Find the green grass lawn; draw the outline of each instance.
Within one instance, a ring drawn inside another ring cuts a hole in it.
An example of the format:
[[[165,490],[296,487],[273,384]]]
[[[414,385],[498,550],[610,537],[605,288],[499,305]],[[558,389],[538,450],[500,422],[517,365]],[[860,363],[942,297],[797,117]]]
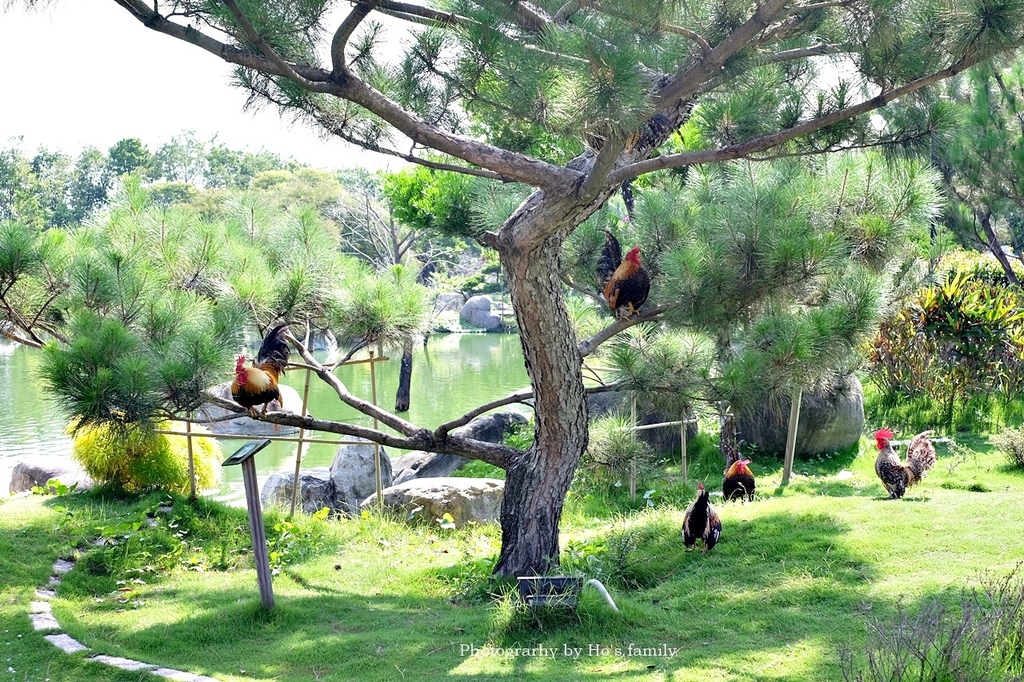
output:
[[[17,498],[0,503],[0,680],[154,680],[147,674],[122,672],[57,652],[28,623],[29,604],[58,556],[77,556],[77,565],[62,582],[53,610],[64,630],[99,653],[123,656],[228,680],[841,680],[840,651],[851,650],[863,665],[870,622],[895,622],[898,608],[913,614],[936,599],[957,611],[963,588],[974,588],[985,575],[1008,575],[1024,556],[1024,475],[1007,467],[1001,455],[978,440],[972,453],[940,446],[939,462],[922,485],[901,501],[888,501],[873,471],[874,448],[865,441],[860,452],[797,463],[795,479],[785,491],[778,490],[780,464],[771,458],[753,462],[760,498],[753,503],[719,505],[724,527],[721,543],[710,553],[683,550],[679,534],[683,511],[694,488],[680,485],[671,466],[640,489],[658,489],[652,508],[616,492],[570,497],[563,525],[564,569],[584,571],[605,581],[621,610],[615,614],[592,588],[586,588],[576,612],[528,612],[512,597],[509,587],[486,578],[500,541],[496,526],[450,531],[371,517],[332,522],[306,518],[290,523],[271,513],[266,530],[280,571],[274,579],[275,610],[262,612],[247,542],[245,511],[176,499],[171,510],[159,510],[162,494],[122,500],[92,495]],[[691,472],[717,489],[721,466],[710,460],[691,462]]]

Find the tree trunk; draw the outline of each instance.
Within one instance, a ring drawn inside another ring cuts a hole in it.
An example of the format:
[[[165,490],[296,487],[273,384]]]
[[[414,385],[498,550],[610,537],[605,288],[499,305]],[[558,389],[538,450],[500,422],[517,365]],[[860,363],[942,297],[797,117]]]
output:
[[[720,451],[725,462],[726,471],[735,461],[739,460],[740,456],[737,435],[738,429],[737,420],[734,414],[730,410],[720,417]]]
[[[526,366],[535,396],[535,443],[530,449],[509,463],[501,512],[502,546],[495,572],[507,576],[544,575],[559,564],[559,524],[565,496],[588,441],[587,412],[581,367],[582,360],[564,304],[558,264],[559,247],[548,242],[541,248],[526,252],[513,247],[499,248],[508,279],[513,307],[519,327]]]
[[[413,341],[411,335],[405,339],[403,346],[403,351],[400,368],[399,382],[396,394],[395,407],[397,413],[408,411],[410,406]]]

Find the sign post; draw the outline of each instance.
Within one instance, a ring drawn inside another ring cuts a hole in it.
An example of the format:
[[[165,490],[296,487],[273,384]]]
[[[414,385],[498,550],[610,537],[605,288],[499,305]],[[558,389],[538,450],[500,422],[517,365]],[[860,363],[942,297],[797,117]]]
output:
[[[255,453],[264,448],[272,442],[269,438],[259,441],[251,441],[234,452],[228,459],[223,462],[222,466],[241,465],[247,504],[250,529],[252,535],[255,564],[262,605],[265,609],[272,609],[274,605],[270,566],[258,487],[254,457]]]

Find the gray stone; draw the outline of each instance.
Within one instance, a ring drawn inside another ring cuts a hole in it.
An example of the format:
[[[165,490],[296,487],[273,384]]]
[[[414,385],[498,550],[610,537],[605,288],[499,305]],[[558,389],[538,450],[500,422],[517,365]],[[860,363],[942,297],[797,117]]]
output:
[[[300,477],[298,505],[304,513],[311,514],[324,507],[333,507],[334,488],[331,481],[329,469],[325,467],[302,470]],[[275,506],[290,508],[292,496],[294,476],[294,472],[278,472],[271,475],[263,485],[261,493],[261,500],[264,507]]]
[[[39,631],[50,630],[59,630],[60,626],[55,617],[50,613],[30,613],[29,616],[35,630]]]
[[[50,479],[56,479],[69,487],[75,484],[80,488],[92,487],[93,483],[91,479],[80,466],[76,465],[74,461],[66,457],[39,457],[30,462],[20,461],[13,468],[9,485],[9,493],[14,494],[31,491],[34,486],[44,487]]]
[[[394,461],[394,485],[418,478],[445,477],[461,468],[470,461],[464,457],[448,454],[413,451]],[[453,431],[452,435],[493,443],[501,443],[511,428],[516,425],[526,424],[528,420],[525,416],[515,412],[502,412],[485,415],[473,420],[468,424]]]
[[[165,668],[157,668],[149,671],[152,675],[166,678],[178,682],[219,682],[214,678],[206,676],[202,676],[191,673],[173,669]]]
[[[463,306],[460,311],[460,318],[468,325],[490,331],[497,331],[502,325],[500,316],[492,312],[493,303],[489,296],[478,295],[470,298]]]
[[[125,658],[106,655],[96,655],[87,660],[104,664],[113,667],[128,671],[150,670],[156,667],[155,665]]]
[[[57,559],[53,565],[52,570],[57,574],[63,574],[68,572],[75,567],[75,562],[63,559]]]
[[[204,424],[207,429],[215,434],[263,436],[293,435],[299,431],[298,427],[294,427],[254,420],[245,415],[234,419]],[[302,409],[302,398],[294,388],[282,384],[278,386],[282,398],[282,402],[272,401],[268,406],[268,411],[283,411],[299,414]],[[201,422],[230,414],[228,410],[212,404],[204,404],[197,413],[195,419]],[[209,393],[225,400],[232,400],[230,390],[230,381],[210,388]],[[257,410],[262,411],[262,406],[257,406]]]
[[[69,654],[88,650],[88,647],[66,634],[60,633],[61,634],[46,635],[44,638],[63,652]]]
[[[840,451],[858,443],[864,426],[863,392],[860,380],[851,375],[819,389],[804,392],[802,396],[795,451],[797,455],[810,455]],[[739,421],[739,437],[744,440],[768,452],[783,453],[785,449],[791,402],[787,397],[774,406],[767,406],[741,414]]]
[[[446,477],[461,468],[470,461],[466,458],[456,455],[418,451],[412,451],[394,461],[393,466],[394,476],[393,485],[420,478]]]
[[[456,292],[438,294],[434,303],[434,313],[451,312],[458,312],[466,302],[465,296],[462,293]]]
[[[330,479],[333,486],[333,508],[343,513],[355,514],[359,512],[360,503],[369,496],[376,494],[375,451],[374,444],[369,440],[358,438],[347,438],[358,443],[340,445],[330,468]],[[382,489],[392,485],[392,467],[391,462],[383,447],[379,447]]]
[[[35,591],[36,596],[41,599],[52,599],[56,598],[56,592],[52,590],[48,589],[44,589],[40,588]]]
[[[433,523],[449,514],[458,528],[471,522],[482,523],[499,520],[504,487],[504,482],[496,479],[447,477],[417,479],[386,488],[383,492],[385,506],[400,512],[410,519],[418,519]],[[376,504],[376,495],[371,495],[362,502],[361,507],[368,508]]]
[[[52,613],[52,608],[51,604],[47,601],[34,601],[30,603],[30,613]]]

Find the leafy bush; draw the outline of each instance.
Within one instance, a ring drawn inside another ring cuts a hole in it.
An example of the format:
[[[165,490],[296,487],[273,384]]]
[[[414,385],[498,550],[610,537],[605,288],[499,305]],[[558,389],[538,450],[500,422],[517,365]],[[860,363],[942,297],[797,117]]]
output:
[[[119,425],[82,426],[74,432],[72,455],[92,478],[100,483],[110,483],[133,492],[156,488],[185,493],[190,491],[187,438],[180,436],[167,436],[138,425]],[[193,438],[193,455],[197,489],[211,488],[217,483],[223,454],[219,443],[211,438]],[[181,422],[164,422],[157,425],[157,429],[180,431],[185,429]],[[200,427],[193,427],[193,432],[200,435],[210,433]]]
[[[883,323],[872,345],[869,370],[872,380],[885,396],[885,402],[891,404],[908,398],[923,397],[942,406],[942,421],[951,428],[954,424],[954,408],[959,404],[962,411],[976,394],[996,394],[1006,400],[1020,393],[1024,353],[1024,297],[1018,289],[963,270],[949,271],[942,283],[921,290],[912,302]]]
[[[606,485],[620,480],[634,472],[641,478],[654,463],[655,453],[646,443],[638,439],[631,429],[633,425],[628,415],[610,414],[593,420],[590,425],[590,441],[577,472],[575,486],[589,487]]]
[[[1019,468],[1024,468],[1024,428],[1019,427],[1008,429],[993,437],[993,442],[999,449],[1003,451],[1009,463],[1013,466]]]

